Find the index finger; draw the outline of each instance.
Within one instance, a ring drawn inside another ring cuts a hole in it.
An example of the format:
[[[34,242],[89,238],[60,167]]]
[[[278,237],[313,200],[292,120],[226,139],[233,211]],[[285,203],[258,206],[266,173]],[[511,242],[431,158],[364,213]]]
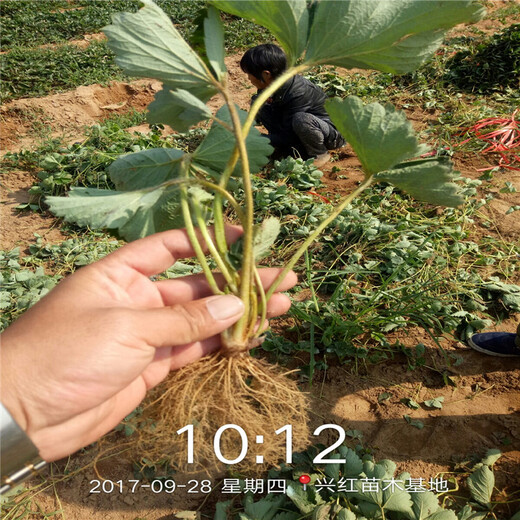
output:
[[[126,266],[148,277],[162,272],[171,267],[177,259],[193,257],[195,254],[186,230],[182,229],[177,229],[157,233],[125,245],[98,262],[104,267],[117,267]],[[238,226],[227,225],[225,229],[226,241],[232,244],[242,235],[242,228]],[[201,235],[197,233],[201,246],[205,252],[207,248],[205,242]],[[213,228],[209,229],[213,237]]]

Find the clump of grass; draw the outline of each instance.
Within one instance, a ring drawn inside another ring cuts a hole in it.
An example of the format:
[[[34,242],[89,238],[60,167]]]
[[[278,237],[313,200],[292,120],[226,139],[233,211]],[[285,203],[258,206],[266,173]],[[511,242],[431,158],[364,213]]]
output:
[[[508,88],[520,89],[520,24],[513,24],[499,33],[469,49],[457,52],[447,63],[446,80],[451,82],[461,89],[466,91],[484,93],[494,91],[503,91]]]

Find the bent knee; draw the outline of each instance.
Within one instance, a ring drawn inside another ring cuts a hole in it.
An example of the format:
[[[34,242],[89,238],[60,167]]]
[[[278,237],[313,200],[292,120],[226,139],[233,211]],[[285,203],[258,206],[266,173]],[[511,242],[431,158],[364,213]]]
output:
[[[311,125],[315,117],[315,116],[309,113],[305,112],[297,112],[292,119],[292,127],[295,131],[299,129],[303,126],[307,126]]]

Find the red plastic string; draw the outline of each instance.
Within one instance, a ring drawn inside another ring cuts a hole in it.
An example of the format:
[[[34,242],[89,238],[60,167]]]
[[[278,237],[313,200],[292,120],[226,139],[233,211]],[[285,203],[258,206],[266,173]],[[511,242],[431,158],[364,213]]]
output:
[[[489,144],[481,153],[497,153],[501,156],[498,166],[512,170],[520,171],[520,167],[515,165],[515,163],[520,164],[520,155],[514,152],[520,149],[520,129],[515,117],[519,111],[518,109],[513,112],[510,118],[500,118],[496,117],[481,119],[476,124],[471,127],[464,129],[464,133],[473,133],[474,135],[458,144],[459,146],[464,144],[474,138],[476,138]],[[482,132],[485,128],[498,126],[499,127],[487,132]],[[492,166],[487,168],[480,169],[477,171],[485,171],[493,168]]]
[[[308,191],[307,194],[317,197],[323,201],[328,204],[332,204],[332,202],[327,198],[320,194],[313,191]]]

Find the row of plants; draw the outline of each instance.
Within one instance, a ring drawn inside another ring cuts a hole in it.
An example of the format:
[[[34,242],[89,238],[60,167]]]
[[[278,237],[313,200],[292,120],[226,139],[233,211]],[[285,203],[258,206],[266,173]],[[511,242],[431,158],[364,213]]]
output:
[[[17,47],[32,47],[40,45],[65,42],[69,40],[80,39],[83,35],[101,32],[101,28],[110,23],[112,13],[120,11],[137,11],[139,4],[138,0],[89,1],[73,0],[69,2],[60,0],[40,2],[36,0],[5,0],[0,7],[0,22],[2,26],[2,33],[0,37],[0,43],[3,49],[7,50]],[[186,2],[174,0],[158,0],[158,4],[172,17],[180,30],[185,31],[192,26],[194,18],[203,4],[203,0],[195,0]]]
[[[406,472],[397,473],[397,465],[389,459],[376,461],[372,453],[359,442],[351,447],[346,444],[339,446],[336,453],[328,458],[328,464],[316,465],[313,458],[325,448],[319,444],[311,447],[304,452],[294,454],[292,464],[283,464],[268,471],[264,478],[251,478],[235,473],[214,487],[212,494],[227,485],[229,489],[226,494],[221,493],[210,515],[199,510],[174,512],[174,518],[226,520],[471,520],[519,520],[520,512],[517,508],[520,498],[513,494],[503,501],[497,492],[493,467],[502,455],[497,449],[489,450],[481,460],[475,456],[461,463],[457,471],[421,479]],[[63,474],[56,466],[55,475],[33,487],[19,486],[2,498],[1,505],[5,520],[12,520],[42,514],[36,494],[41,494],[74,477],[81,469],[68,468]],[[142,460],[140,464],[135,464],[134,474],[135,482],[149,482],[152,489],[174,490],[176,474],[163,464]],[[266,493],[266,481],[277,483],[276,492]]]
[[[52,93],[70,90],[82,85],[89,85],[95,83],[105,84],[110,81],[117,80],[121,81],[130,79],[114,64],[113,55],[107,50],[105,42],[93,41],[86,48],[82,48],[68,44],[53,48],[45,48],[27,49],[20,47],[0,56],[0,62],[3,72],[3,88],[0,97],[0,102],[5,103],[11,100],[26,97],[36,97],[48,95]]]
[[[478,243],[471,238],[471,226],[485,200],[475,198],[476,188],[482,181],[466,181],[466,196],[472,200],[463,210],[446,209],[438,216],[430,206],[417,204],[391,187],[374,187],[343,211],[311,250],[306,283],[321,295],[322,301],[295,302],[291,312],[299,324],[292,340],[271,336],[262,347],[277,357],[301,351],[314,352],[317,356],[346,362],[350,358],[378,360],[389,350],[388,332],[419,326],[429,330],[433,336],[455,332],[461,339],[520,309],[516,286],[507,282],[517,277],[519,247],[490,237]],[[197,148],[205,132],[202,128],[174,136],[162,137],[160,127],[154,127],[149,134],[128,133],[119,121],[91,127],[84,141],[66,146],[55,140],[36,150],[5,155],[4,167],[21,168],[34,172],[38,180],[30,191],[33,196],[32,209],[40,209],[40,196],[63,194],[73,186],[112,187],[106,171],[118,155],[156,147],[180,147],[188,151]],[[278,217],[284,226],[275,244],[276,256],[271,262],[280,263],[328,213],[331,201],[316,192],[327,190],[321,181],[322,173],[309,162],[288,158],[275,164],[253,179],[258,222],[271,216]],[[373,345],[370,351],[364,346],[367,340]]]
[[[7,0],[1,4],[2,44],[3,49],[13,48],[12,55],[3,55],[4,85],[3,102],[25,96],[39,96],[85,84],[125,78],[113,63],[113,56],[103,42],[93,51],[66,46],[62,49],[28,49],[26,47],[70,40],[99,30],[110,21],[111,14],[121,10],[138,10],[138,0],[119,0],[115,2],[64,2],[46,2],[35,9],[34,0],[22,1]],[[489,37],[483,35],[448,38],[434,59],[417,71],[399,78],[386,73],[355,73],[345,77],[338,76],[333,69],[319,68],[311,74],[313,80],[331,95],[356,95],[368,101],[398,98],[403,98],[403,91],[421,101],[424,108],[450,108],[453,88],[462,92],[500,92],[505,101],[509,100],[509,106],[518,96],[518,79],[520,75],[520,33],[518,24],[514,24]],[[247,21],[227,15],[226,24],[227,44],[229,49],[243,48],[269,39],[268,33]],[[202,0],[193,2],[180,2],[173,0],[161,0],[157,3],[171,16],[179,30],[187,37],[194,32]],[[84,70],[87,76],[83,84],[78,76],[78,69]],[[507,20],[520,18],[520,13],[512,13]],[[57,62],[63,70],[56,76]]]
[[[389,333],[418,326],[428,331],[433,339],[444,334],[453,334],[463,340],[473,333],[520,310],[520,287],[509,282],[517,279],[519,247],[489,236],[477,242],[471,237],[471,227],[479,216],[479,210],[488,201],[474,197],[482,181],[465,179],[465,191],[468,201],[463,210],[446,209],[439,215],[429,206],[416,203],[390,186],[372,188],[346,208],[328,228],[309,254],[304,280],[318,298],[294,302],[291,312],[298,322],[287,337],[269,336],[262,348],[278,357],[304,351],[323,369],[325,359],[348,363],[348,359],[378,361],[392,351]],[[289,254],[328,212],[331,204],[308,192],[311,178],[314,190],[319,188],[319,179],[310,161],[287,159],[298,164],[292,168],[277,163],[269,175],[277,177],[292,169],[299,172],[297,176],[285,175],[282,186],[273,180],[255,179],[255,197],[260,219],[276,214],[284,226],[276,246],[281,255]]]
[[[114,55],[108,48],[105,41],[93,41],[85,48],[66,43],[70,40],[80,39],[86,34],[95,33],[108,24],[113,13],[123,10],[136,11],[139,6],[139,0],[126,0],[87,2],[80,0],[73,2],[50,2],[6,0],[0,4],[1,42],[2,49],[10,51],[0,55],[0,65],[3,71],[3,88],[0,97],[1,103],[24,97],[37,97],[72,89],[82,85],[129,79],[114,62]],[[204,1],[157,0],[159,4],[174,22],[177,29],[187,38],[197,39],[197,28],[201,21],[199,14]],[[229,49],[240,49],[269,40],[269,35],[266,31],[243,19],[226,15],[226,40]],[[54,43],[61,45],[47,45]]]
[[[233,499],[217,503],[214,520],[357,520],[479,520],[503,518],[504,511],[496,511],[499,504],[493,501],[495,480],[492,468],[501,455],[498,450],[489,450],[484,459],[473,465],[459,485],[454,477],[449,478],[450,491],[442,489],[429,490],[426,480],[414,478],[407,472],[396,474],[396,464],[390,460],[375,461],[373,456],[359,444],[354,448],[340,446],[337,453],[331,457],[331,464],[317,468],[313,463],[314,456],[322,446],[312,448],[296,456],[294,466],[269,471],[268,477],[274,479],[280,478],[287,481],[287,494],[271,494],[257,500],[252,492],[244,492]],[[510,517],[512,510],[509,506],[506,518],[518,520],[520,511]],[[302,485],[299,480],[303,475],[308,484]],[[245,481],[241,480],[239,485],[245,490]],[[342,462],[333,463],[333,459],[342,459]],[[512,511],[517,510],[513,499]],[[461,495],[462,488],[467,496]]]

